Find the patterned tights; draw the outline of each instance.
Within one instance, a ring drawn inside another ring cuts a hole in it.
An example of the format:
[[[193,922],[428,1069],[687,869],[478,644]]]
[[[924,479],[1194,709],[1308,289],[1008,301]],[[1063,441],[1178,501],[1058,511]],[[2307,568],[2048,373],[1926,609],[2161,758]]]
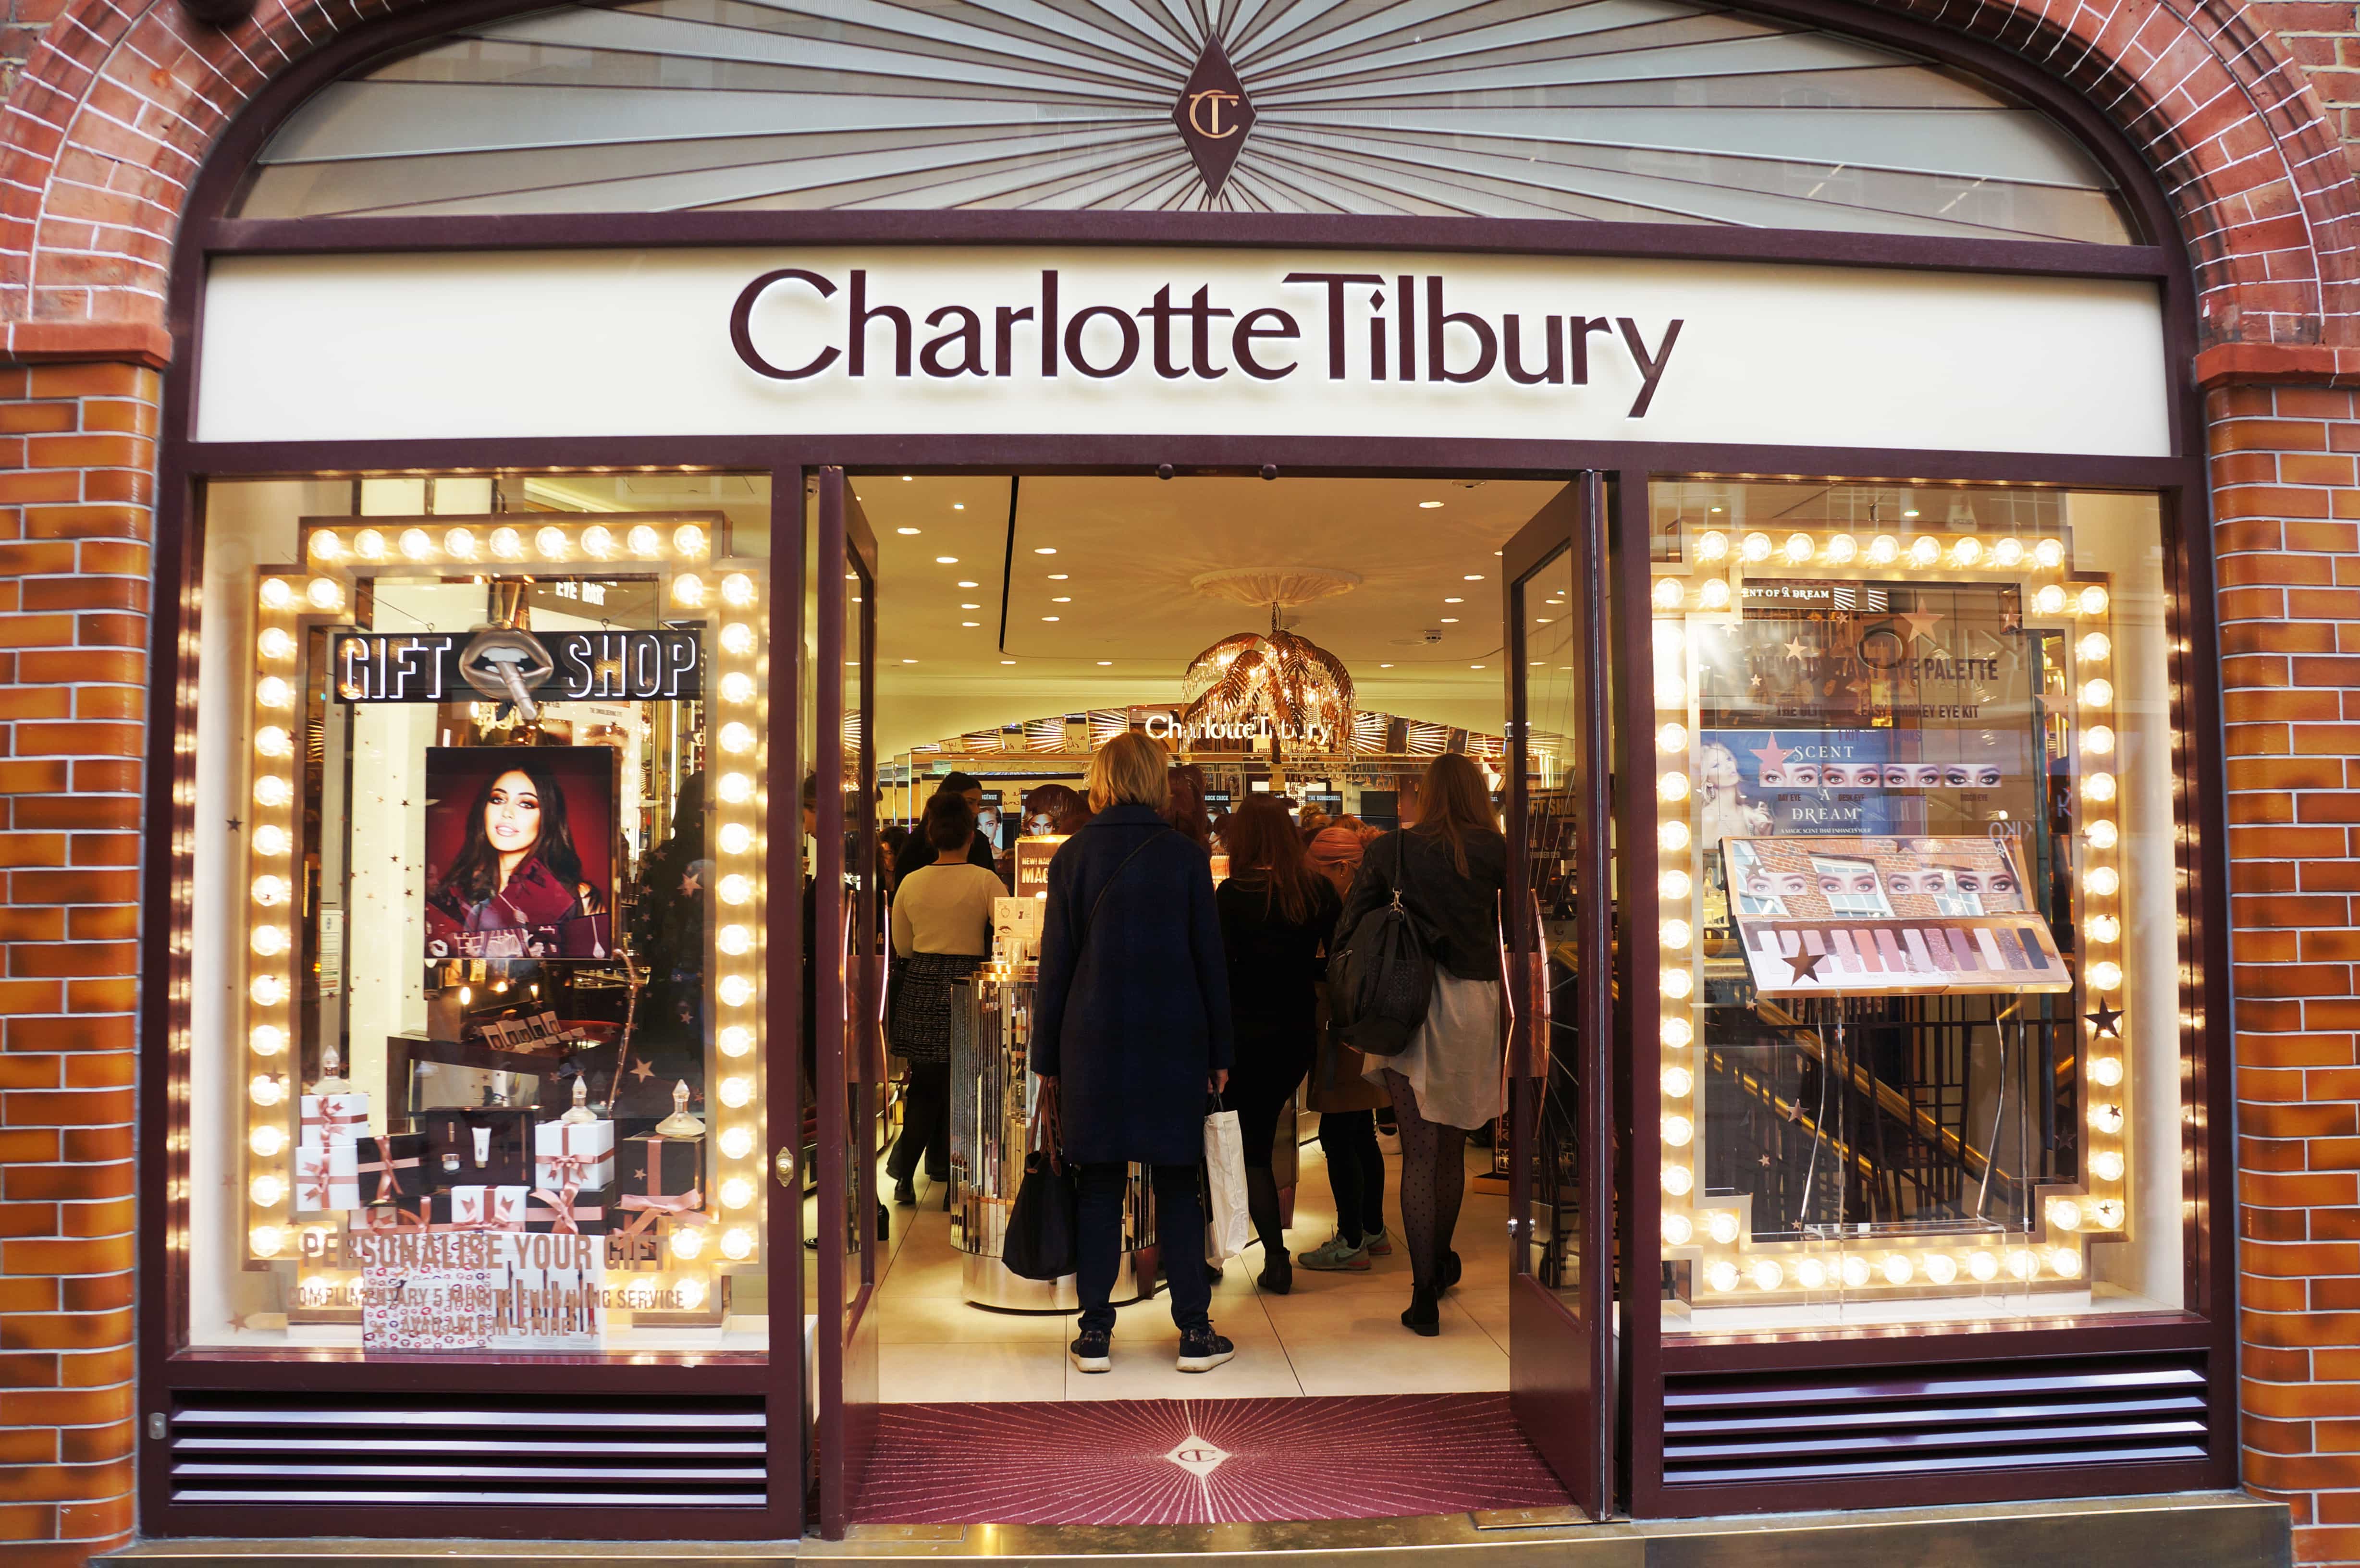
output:
[[[1416,1285],[1430,1286],[1437,1282],[1458,1221],[1464,1192],[1466,1129],[1430,1122],[1421,1114],[1412,1084],[1401,1074],[1388,1069],[1382,1076],[1394,1108],[1403,1156],[1399,1193],[1404,1236]]]

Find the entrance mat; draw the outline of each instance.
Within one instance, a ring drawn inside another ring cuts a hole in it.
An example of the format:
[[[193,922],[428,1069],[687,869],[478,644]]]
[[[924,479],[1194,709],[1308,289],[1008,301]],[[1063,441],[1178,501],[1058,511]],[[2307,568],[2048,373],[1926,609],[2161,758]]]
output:
[[[861,1523],[1186,1524],[1393,1518],[1484,1509],[1563,1507],[1571,1499],[1519,1432],[1503,1393],[1317,1398],[888,1405],[880,1407],[875,1447],[853,1519]]]

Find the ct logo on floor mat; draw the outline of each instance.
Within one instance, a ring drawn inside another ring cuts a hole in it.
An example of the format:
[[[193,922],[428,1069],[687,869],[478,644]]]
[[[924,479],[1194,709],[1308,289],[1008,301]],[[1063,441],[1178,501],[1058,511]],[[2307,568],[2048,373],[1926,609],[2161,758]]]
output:
[[[1201,1479],[1207,1477],[1232,1455],[1192,1432],[1164,1456],[1166,1461],[1189,1472]]]

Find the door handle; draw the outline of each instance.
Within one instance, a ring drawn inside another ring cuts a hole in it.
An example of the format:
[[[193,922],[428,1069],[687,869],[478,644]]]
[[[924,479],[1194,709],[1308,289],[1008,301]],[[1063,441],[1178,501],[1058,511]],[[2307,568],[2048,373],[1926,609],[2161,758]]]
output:
[[[792,1189],[795,1182],[797,1161],[795,1150],[789,1147],[780,1147],[774,1155],[774,1171],[781,1187]]]

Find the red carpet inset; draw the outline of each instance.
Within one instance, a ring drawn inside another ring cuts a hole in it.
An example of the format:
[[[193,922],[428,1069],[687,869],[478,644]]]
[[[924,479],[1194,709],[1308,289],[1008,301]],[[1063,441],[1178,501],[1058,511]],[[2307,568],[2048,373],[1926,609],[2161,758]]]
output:
[[[1407,1517],[1488,1508],[1566,1506],[1570,1498],[1516,1430],[1504,1393],[1327,1398],[889,1405],[880,1408],[877,1443],[854,1519],[866,1523],[1170,1524]]]

